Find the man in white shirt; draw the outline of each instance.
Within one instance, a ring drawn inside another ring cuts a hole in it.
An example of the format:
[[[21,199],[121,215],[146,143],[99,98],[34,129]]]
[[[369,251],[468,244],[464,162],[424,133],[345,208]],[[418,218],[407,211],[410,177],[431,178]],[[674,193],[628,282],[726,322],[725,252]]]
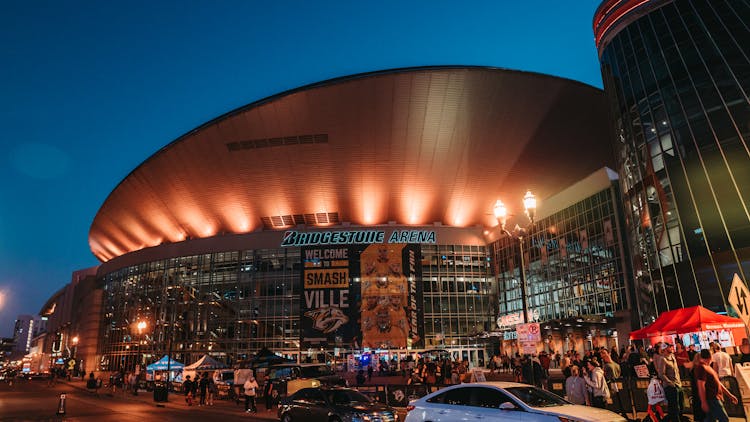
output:
[[[711,347],[713,351],[712,360],[711,366],[717,373],[720,378],[728,376],[732,376],[732,361],[730,356],[717,343],[712,343]]]

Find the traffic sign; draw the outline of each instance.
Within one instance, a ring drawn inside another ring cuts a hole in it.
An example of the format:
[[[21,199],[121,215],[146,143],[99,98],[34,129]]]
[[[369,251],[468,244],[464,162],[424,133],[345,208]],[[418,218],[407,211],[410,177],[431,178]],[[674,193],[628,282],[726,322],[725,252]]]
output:
[[[750,322],[750,291],[746,285],[735,272],[728,296],[728,302],[735,310],[747,327]]]
[[[520,341],[537,342],[541,341],[540,323],[530,323],[528,324],[519,324],[515,327],[518,334],[518,340]]]

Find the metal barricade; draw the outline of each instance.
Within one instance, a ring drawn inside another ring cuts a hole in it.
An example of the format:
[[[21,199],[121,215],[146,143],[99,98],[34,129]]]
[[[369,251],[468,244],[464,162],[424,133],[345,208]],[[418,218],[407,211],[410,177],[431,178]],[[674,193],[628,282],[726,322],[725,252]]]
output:
[[[384,385],[369,385],[357,387],[357,390],[361,393],[380,403],[387,403],[387,396],[386,389]]]
[[[721,380],[722,384],[738,399],[738,403],[734,404],[725,397],[724,406],[729,417],[745,417],[745,413],[743,403],[740,386],[737,380],[733,375],[728,377],[722,377]]]
[[[414,384],[410,385],[387,385],[387,404],[394,407],[406,407],[410,401],[423,397],[429,393],[427,386],[419,384]]]

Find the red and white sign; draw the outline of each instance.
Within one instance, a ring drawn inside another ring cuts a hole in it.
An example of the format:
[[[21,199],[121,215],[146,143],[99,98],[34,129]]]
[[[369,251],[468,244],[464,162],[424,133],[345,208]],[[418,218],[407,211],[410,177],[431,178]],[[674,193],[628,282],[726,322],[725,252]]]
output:
[[[520,324],[516,325],[516,330],[518,334],[518,340],[521,342],[540,342],[541,338],[540,323],[529,323],[527,324]]]

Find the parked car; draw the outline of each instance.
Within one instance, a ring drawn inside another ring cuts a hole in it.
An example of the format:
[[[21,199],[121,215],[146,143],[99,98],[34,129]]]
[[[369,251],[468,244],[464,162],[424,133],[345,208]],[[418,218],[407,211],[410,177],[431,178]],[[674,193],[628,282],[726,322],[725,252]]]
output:
[[[626,422],[625,418],[608,410],[572,404],[552,393],[530,385],[507,382],[483,382],[462,384],[445,388],[408,403],[405,422],[430,421],[452,421],[480,419],[485,422],[494,421],[553,422],[567,421],[586,422]]]
[[[267,369],[266,374],[274,385],[274,387],[280,396],[285,396],[290,395],[303,388],[325,386],[347,386],[346,380],[340,376],[336,375],[332,369],[326,364],[307,364],[285,363],[271,366]]]
[[[318,388],[304,388],[281,400],[278,412],[279,419],[283,422],[293,422],[298,421],[313,422],[317,421],[324,422],[337,421],[342,422],[368,421],[389,422],[398,422],[398,415],[396,410],[387,405],[374,402],[368,397],[354,389],[339,387],[320,387]]]

